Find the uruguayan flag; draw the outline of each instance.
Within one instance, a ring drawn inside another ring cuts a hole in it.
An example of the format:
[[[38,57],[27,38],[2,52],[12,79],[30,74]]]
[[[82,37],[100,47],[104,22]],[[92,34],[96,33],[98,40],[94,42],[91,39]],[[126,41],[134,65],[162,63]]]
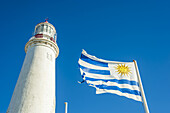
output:
[[[129,98],[133,99],[137,101],[142,101],[141,97],[141,93],[139,87],[137,76],[137,72],[136,71],[134,62],[123,62],[109,61],[97,58],[86,53],[87,52],[83,50],[81,56],[81,57],[78,62],[80,68],[81,74],[84,80],[88,85],[96,88],[96,94],[108,93],[112,93]]]

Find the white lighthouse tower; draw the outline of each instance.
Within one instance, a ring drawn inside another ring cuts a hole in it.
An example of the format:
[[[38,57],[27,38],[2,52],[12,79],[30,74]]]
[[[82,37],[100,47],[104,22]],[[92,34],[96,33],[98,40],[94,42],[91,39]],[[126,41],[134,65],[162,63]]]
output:
[[[7,113],[55,113],[55,82],[55,60],[59,54],[59,50],[56,41],[56,32],[55,27],[46,20],[45,22],[40,23],[35,26],[35,30],[34,34],[27,43],[25,47],[26,56],[19,76],[10,104],[8,108]]]

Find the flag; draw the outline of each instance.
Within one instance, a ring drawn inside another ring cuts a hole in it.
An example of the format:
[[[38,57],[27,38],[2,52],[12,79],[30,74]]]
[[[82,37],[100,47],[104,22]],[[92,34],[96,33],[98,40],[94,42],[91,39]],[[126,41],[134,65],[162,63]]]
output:
[[[83,79],[88,85],[93,87],[96,88],[96,94],[109,93],[117,94],[117,95],[126,97],[138,101],[142,101],[141,95],[141,91],[140,90],[136,71],[134,62],[124,62],[110,61],[97,58],[94,56],[87,54],[85,50],[83,50],[78,62],[80,69],[81,74]]]

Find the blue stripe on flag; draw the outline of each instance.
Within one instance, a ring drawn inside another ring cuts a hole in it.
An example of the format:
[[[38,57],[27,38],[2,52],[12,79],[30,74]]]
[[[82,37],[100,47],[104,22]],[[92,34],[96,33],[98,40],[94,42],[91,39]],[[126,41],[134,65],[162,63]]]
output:
[[[113,90],[117,90],[123,93],[127,93],[141,96],[141,92],[136,90],[132,90],[127,88],[120,88],[116,86],[112,86],[102,85],[93,85],[100,89]]]
[[[106,63],[98,61],[93,60],[83,54],[81,54],[81,58],[80,59],[91,64],[103,67],[108,67],[108,63]]]
[[[100,70],[92,69],[79,65],[80,68],[84,71],[90,73],[98,74],[105,75],[110,75],[110,71],[108,70]]]
[[[134,81],[130,81],[125,79],[117,80],[119,79],[96,79],[88,77],[85,76],[85,80],[94,81],[98,81],[111,82],[115,82],[119,84],[126,84],[139,86],[138,82]]]

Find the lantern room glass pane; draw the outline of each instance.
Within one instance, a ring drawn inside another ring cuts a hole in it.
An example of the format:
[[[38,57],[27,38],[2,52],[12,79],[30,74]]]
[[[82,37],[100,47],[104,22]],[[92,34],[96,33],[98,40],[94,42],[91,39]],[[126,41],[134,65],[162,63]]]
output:
[[[51,33],[51,27],[49,25],[49,33]]]
[[[46,32],[46,25],[44,25],[44,32]]]
[[[35,35],[36,34],[40,31],[40,27],[39,25],[36,29]]]
[[[44,28],[44,24],[42,24],[41,27],[41,32],[43,32]]]
[[[48,32],[48,25],[46,25],[46,27],[45,31]]]

